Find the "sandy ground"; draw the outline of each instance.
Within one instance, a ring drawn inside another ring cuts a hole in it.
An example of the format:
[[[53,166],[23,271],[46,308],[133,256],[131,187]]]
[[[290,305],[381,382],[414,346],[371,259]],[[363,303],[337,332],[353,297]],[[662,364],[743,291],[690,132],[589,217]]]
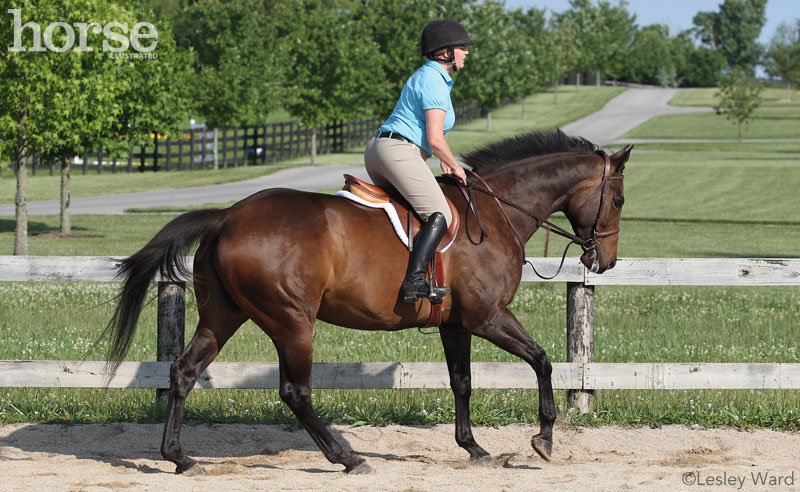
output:
[[[172,474],[175,466],[162,460],[159,451],[161,425],[114,424],[65,426],[29,424],[0,427],[0,491],[180,491],[309,490],[342,491],[501,491],[738,490],[800,490],[800,435],[763,430],[748,432],[726,429],[701,430],[679,426],[637,429],[610,427],[592,429],[556,428],[553,462],[547,464],[530,449],[529,440],[537,428],[525,425],[474,429],[477,441],[492,454],[505,456],[492,465],[469,465],[466,453],[455,445],[452,426],[412,427],[403,426],[350,428],[337,426],[334,431],[366,459],[374,470],[373,474],[349,476],[341,472],[341,467],[327,462],[304,431],[290,432],[280,426],[221,425],[184,427],[183,447],[203,464],[204,476],[189,477]]]

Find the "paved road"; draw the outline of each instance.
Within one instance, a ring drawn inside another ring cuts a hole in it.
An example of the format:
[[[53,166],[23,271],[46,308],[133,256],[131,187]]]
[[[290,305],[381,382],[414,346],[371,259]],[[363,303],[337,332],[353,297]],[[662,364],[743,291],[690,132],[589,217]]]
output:
[[[144,192],[73,198],[71,205],[71,214],[122,214],[126,209],[147,207],[188,205],[225,202],[240,199],[263,189],[275,187],[285,187],[311,191],[336,187],[343,183],[342,174],[346,172],[367,180],[367,176],[359,156],[354,156],[354,166],[332,166],[296,168],[240,182],[192,188],[159,190]],[[667,102],[676,94],[677,89],[636,88],[630,89],[608,102],[602,110],[563,127],[568,134],[580,135],[602,146],[612,144],[626,132],[653,117],[660,115],[704,111],[710,112],[711,108],[668,107]],[[59,200],[29,202],[29,215],[59,215]],[[14,204],[0,204],[0,216],[14,216]],[[433,166],[439,165],[432,161]]]

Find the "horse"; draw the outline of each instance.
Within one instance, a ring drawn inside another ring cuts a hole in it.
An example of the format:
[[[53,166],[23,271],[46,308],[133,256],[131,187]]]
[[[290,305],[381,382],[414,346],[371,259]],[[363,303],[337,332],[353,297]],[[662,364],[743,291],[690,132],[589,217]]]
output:
[[[190,275],[183,258],[197,245],[192,273],[200,317],[195,334],[180,357],[172,365],[161,454],[176,465],[176,473],[202,473],[200,466],[181,449],[180,435],[186,399],[196,381],[239,327],[250,318],[273,342],[279,358],[279,394],[331,463],[343,465],[345,473],[366,473],[372,470],[363,458],[342,446],[331,434],[312,407],[310,384],[314,319],[358,330],[398,330],[423,326],[432,308],[426,299],[407,305],[398,297],[409,250],[396,237],[384,213],[332,195],[277,188],[260,191],[225,209],[208,209],[186,212],[165,225],[141,250],[120,262],[118,273],[122,283],[118,304],[105,333],[110,340],[108,358],[112,375],[129,348],[147,291],[156,274],[177,281]],[[540,432],[531,438],[532,447],[544,460],[551,460],[553,426],[556,416],[549,358],[507,307],[520,285],[525,243],[550,215],[561,210],[567,217],[575,234],[566,233],[585,249],[579,260],[596,274],[615,266],[623,195],[622,172],[632,150],[629,146],[609,156],[589,141],[553,130],[528,133],[497,142],[463,156],[464,162],[472,168],[470,183],[478,192],[462,193],[454,180],[440,179],[442,192],[459,207],[460,231],[442,261],[452,293],[444,298],[439,329],[456,406],[455,441],[474,460],[491,460],[490,454],[475,442],[470,423],[470,346],[475,335],[526,361],[533,369],[538,383]],[[475,240],[475,224],[481,222],[482,240]]]

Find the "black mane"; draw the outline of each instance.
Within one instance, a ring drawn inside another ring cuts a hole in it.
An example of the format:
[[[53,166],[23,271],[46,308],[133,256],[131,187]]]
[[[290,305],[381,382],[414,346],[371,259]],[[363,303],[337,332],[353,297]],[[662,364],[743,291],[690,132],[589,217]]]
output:
[[[593,153],[599,150],[598,146],[581,137],[567,135],[559,129],[539,130],[511,137],[491,144],[462,156],[464,162],[472,168],[478,174],[535,156],[557,153],[571,152],[584,153]]]

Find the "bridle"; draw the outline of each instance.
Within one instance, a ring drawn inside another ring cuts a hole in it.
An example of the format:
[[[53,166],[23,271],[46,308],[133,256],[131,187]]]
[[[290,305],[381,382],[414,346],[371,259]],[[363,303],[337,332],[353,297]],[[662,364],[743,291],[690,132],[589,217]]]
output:
[[[535,273],[543,279],[553,279],[560,271],[570,245],[577,244],[586,252],[595,251],[599,245],[599,240],[619,233],[619,228],[606,231],[598,231],[598,226],[608,194],[608,186],[611,181],[623,180],[624,176],[611,176],[611,161],[607,154],[598,152],[604,159],[603,177],[600,185],[578,208],[576,213],[580,212],[597,193],[601,193],[599,206],[590,237],[584,239],[558,226],[547,220],[541,220],[531,211],[495,193],[483,179],[472,171],[468,172],[482,184],[477,184],[473,181],[468,181],[466,186],[459,186],[467,202],[467,213],[471,209],[481,230],[480,238],[477,243],[471,237],[469,231],[469,220],[466,221],[466,233],[469,240],[474,244],[481,244],[488,235],[475,207],[473,189],[489,195],[493,197],[522,250],[523,264],[529,263],[525,258],[525,243],[510,220],[501,202],[506,204],[522,212],[536,220],[537,227],[542,227],[570,240],[565,249],[559,268],[553,276],[547,278],[540,275],[532,265]]]

